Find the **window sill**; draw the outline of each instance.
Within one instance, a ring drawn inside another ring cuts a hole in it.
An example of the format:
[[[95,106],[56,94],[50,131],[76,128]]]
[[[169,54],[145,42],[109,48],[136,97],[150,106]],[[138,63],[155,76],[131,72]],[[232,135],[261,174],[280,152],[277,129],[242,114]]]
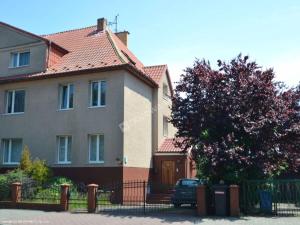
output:
[[[72,163],[70,162],[57,162],[56,165],[70,165]]]
[[[5,113],[1,115],[6,116],[20,115],[24,114],[24,112],[20,112],[16,113]]]
[[[59,109],[56,111],[71,111],[75,109],[73,108],[69,108],[65,109]]]
[[[31,66],[28,64],[29,65],[25,65],[14,67],[11,66],[7,68],[11,69],[17,69]]]
[[[21,163],[18,162],[14,162],[8,163],[9,162],[4,162],[3,165],[6,166],[17,166]]]
[[[89,164],[103,164],[105,162],[103,161],[89,161]]]
[[[91,106],[87,107],[90,109],[99,108],[105,108],[106,106],[107,105],[103,105],[99,106]]]

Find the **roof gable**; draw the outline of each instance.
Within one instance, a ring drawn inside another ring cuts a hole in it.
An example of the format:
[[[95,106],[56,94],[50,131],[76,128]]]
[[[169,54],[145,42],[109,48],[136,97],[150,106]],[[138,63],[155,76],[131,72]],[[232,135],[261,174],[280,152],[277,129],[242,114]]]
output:
[[[17,46],[30,44],[42,41],[42,38],[39,37],[31,34],[22,30],[21,30],[9,25],[2,22],[0,22],[0,49],[2,48],[6,48],[13,47]]]

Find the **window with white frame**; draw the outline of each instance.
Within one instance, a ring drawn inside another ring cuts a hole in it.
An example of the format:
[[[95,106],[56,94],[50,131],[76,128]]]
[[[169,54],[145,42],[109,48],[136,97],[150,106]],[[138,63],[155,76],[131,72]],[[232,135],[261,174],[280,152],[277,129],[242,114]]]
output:
[[[72,137],[70,136],[58,136],[58,163],[62,164],[67,163],[71,163],[71,155],[72,141]]]
[[[11,53],[10,66],[11,68],[15,68],[24,66],[28,66],[30,63],[30,52],[28,51],[24,51],[26,52],[17,52]]]
[[[22,113],[24,112],[25,104],[25,91],[23,90],[10,90],[6,92],[6,113],[11,114],[18,113]]]
[[[60,85],[60,109],[64,110],[65,109],[71,109],[73,108],[74,94],[74,85],[72,84],[68,84],[64,85]]]
[[[163,118],[163,136],[168,136],[168,119],[165,115]]]
[[[163,96],[165,99],[169,99],[168,86],[167,84],[163,84]]]
[[[22,150],[22,139],[3,139],[2,143],[3,149],[3,163],[6,164],[17,164],[20,162]]]
[[[91,84],[91,92],[90,90],[91,95],[90,98],[91,98],[90,102],[90,106],[92,107],[96,107],[105,106],[106,104],[106,81],[102,81],[104,80],[100,81],[92,81]]]
[[[96,135],[89,135],[89,162],[92,163],[99,163],[104,162],[104,135],[98,134]]]

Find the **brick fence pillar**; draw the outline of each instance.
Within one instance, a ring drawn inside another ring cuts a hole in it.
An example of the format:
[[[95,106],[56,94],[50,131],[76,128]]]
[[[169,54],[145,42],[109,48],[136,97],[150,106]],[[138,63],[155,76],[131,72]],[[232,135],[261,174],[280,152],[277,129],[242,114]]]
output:
[[[240,216],[239,198],[239,186],[237,185],[230,185],[229,189],[230,193],[230,216],[236,217]]]
[[[11,199],[13,203],[14,204],[15,204],[21,201],[21,183],[19,182],[14,182],[16,183],[12,183],[11,186]]]
[[[97,184],[89,184],[88,187],[88,212],[91,213],[96,211],[96,206],[97,208],[96,201],[96,197],[98,186]]]
[[[199,185],[197,188],[197,195],[196,193],[197,199],[197,215],[200,216],[205,216],[207,215],[206,200],[206,186],[204,185]]]
[[[63,211],[67,211],[68,209],[69,193],[69,189],[70,185],[68,184],[62,184],[61,187],[61,193],[60,200],[61,210]]]

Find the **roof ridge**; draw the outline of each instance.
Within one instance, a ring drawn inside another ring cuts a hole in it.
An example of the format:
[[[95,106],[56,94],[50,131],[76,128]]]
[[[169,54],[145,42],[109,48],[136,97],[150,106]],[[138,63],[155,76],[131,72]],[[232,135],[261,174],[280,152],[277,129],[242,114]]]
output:
[[[158,67],[161,66],[159,67],[166,66],[168,65],[166,64],[162,64],[160,65],[154,65],[148,66],[144,66],[144,68]]]
[[[89,28],[96,27],[96,25],[91,25],[93,26],[90,26],[79,28],[72,29],[58,32],[48,34],[38,35],[42,37],[49,36],[59,34],[70,32],[81,30],[87,29]]]
[[[122,56],[120,53],[120,51],[114,41],[110,33],[110,30],[106,30],[107,36],[112,46],[112,47],[114,50],[116,54],[122,63],[128,63]]]

